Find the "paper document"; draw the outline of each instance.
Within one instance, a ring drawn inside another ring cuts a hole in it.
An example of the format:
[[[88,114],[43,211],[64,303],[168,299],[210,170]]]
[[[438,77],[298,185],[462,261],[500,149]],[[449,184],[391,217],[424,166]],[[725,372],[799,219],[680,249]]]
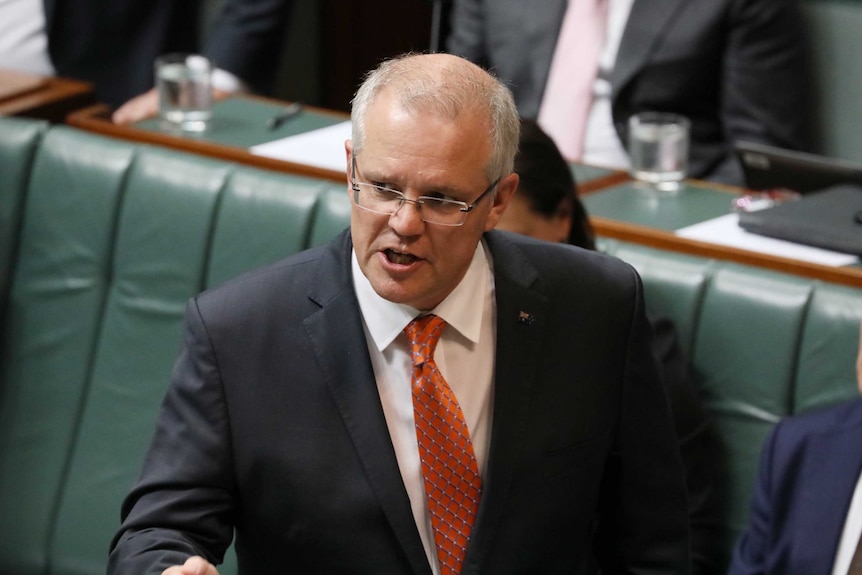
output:
[[[351,121],[345,121],[331,126],[253,146],[248,150],[253,154],[346,173],[346,159],[344,142],[351,138]]]
[[[853,255],[836,252],[763,236],[748,232],[738,226],[738,214],[731,213],[677,230],[676,235],[682,237],[782,257],[835,267],[855,264],[859,262],[859,258]]]

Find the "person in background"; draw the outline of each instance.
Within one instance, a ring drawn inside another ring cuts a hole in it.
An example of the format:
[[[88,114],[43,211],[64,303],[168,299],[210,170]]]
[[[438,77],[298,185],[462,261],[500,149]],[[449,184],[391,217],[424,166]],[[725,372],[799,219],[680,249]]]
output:
[[[722,559],[717,547],[720,509],[714,489],[714,474],[720,458],[708,417],[689,376],[688,359],[678,344],[675,327],[667,316],[649,315],[654,330],[653,351],[662,364],[665,384],[669,397],[685,473],[689,499],[689,514],[692,536],[693,575],[716,573]],[[519,178],[518,188],[496,228],[554,242],[560,242],[595,251],[594,234],[585,209],[577,194],[577,186],[570,168],[553,141],[534,120],[522,120],[519,147],[514,166]]]
[[[210,31],[206,45],[200,46],[198,31],[203,2],[199,0],[5,0],[0,3],[0,67],[43,75],[57,75],[89,81],[94,85],[98,101],[117,107],[147,91],[147,96],[132,103],[114,118],[127,123],[155,113],[157,108],[153,71],[155,58],[168,52],[200,52],[212,60],[219,70],[215,78],[216,87],[223,91],[233,91],[244,87],[265,92],[270,88],[276,70],[281,44],[294,0],[225,0]]]
[[[512,89],[522,117],[538,119],[568,160],[623,169],[628,169],[627,130],[629,116],[642,111],[674,112],[691,119],[689,176],[737,185],[744,184],[742,170],[733,153],[734,140],[748,140],[797,150],[809,147],[809,127],[806,123],[809,79],[806,70],[806,47],[796,0],[545,0],[539,5],[521,0],[453,0],[447,50],[490,69]]]
[[[762,448],[759,472],[751,505],[748,525],[737,543],[728,575],[849,575],[859,573],[862,568],[862,420],[862,399],[856,398],[836,405],[785,418],[773,427]],[[860,324],[859,349],[856,362],[857,386],[862,393],[862,324]]]
[[[239,571],[331,574],[584,573],[688,574],[689,542],[684,475],[636,271],[616,258],[493,230],[519,183],[513,165],[520,123],[510,90],[478,66],[444,53],[388,59],[365,78],[352,103],[352,138],[345,143],[350,226],[333,242],[232,280],[192,299],[187,308],[185,338],[139,480],[123,505],[122,524],[110,547],[109,573],[213,574],[235,531]]]

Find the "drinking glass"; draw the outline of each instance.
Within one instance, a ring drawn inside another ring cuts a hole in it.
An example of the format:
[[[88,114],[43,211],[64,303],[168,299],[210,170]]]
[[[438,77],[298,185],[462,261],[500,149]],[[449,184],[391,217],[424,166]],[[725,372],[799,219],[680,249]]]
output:
[[[208,59],[198,54],[174,53],[157,57],[155,64],[155,72],[159,104],[159,114],[163,121],[185,131],[200,132],[205,130],[211,117],[212,101],[212,88],[211,84],[212,66]]]
[[[631,176],[637,180],[645,183],[662,192],[674,192],[679,189],[681,182],[687,177],[690,124],[688,118],[677,114],[654,112],[643,112],[629,117],[629,151],[631,162]]]

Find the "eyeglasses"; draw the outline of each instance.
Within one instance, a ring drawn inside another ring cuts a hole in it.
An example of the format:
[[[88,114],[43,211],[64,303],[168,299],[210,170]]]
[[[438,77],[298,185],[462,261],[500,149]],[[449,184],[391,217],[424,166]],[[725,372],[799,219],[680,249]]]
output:
[[[354,155],[351,166],[351,185],[354,196],[354,202],[357,207],[370,212],[393,216],[405,202],[414,204],[422,220],[428,223],[439,225],[455,227],[464,225],[467,216],[483,198],[495,189],[500,180],[496,180],[471,203],[433,196],[421,196],[414,200],[406,198],[402,192],[378,185],[369,183],[355,181],[356,161]]]

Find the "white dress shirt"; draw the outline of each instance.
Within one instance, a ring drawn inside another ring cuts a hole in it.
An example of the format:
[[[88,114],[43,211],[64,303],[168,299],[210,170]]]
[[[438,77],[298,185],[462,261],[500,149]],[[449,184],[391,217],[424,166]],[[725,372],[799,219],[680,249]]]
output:
[[[588,164],[627,170],[630,166],[629,156],[615,129],[612,116],[611,101],[612,96],[610,78],[613,71],[621,40],[634,0],[609,0],[608,18],[604,44],[600,55],[599,66],[593,88],[593,100],[587,122],[582,161]]]
[[[0,69],[13,70],[47,76],[54,76],[54,70],[48,51],[45,10],[42,0],[0,0]]]
[[[846,575],[849,569],[850,564],[858,543],[862,534],[862,474],[857,480],[856,487],[847,513],[832,572],[833,575]]]
[[[449,296],[432,311],[447,322],[433,357],[439,369],[457,398],[469,428],[480,474],[484,477],[490,439],[496,333],[494,285],[491,257],[480,242],[465,276]],[[353,281],[363,319],[367,343],[385,417],[399,467],[425,551],[434,574],[439,575],[439,569],[430,518],[427,508],[415,427],[411,387],[412,367],[408,340],[402,329],[421,312],[412,307],[387,301],[377,294],[361,271],[355,253],[352,257]]]

